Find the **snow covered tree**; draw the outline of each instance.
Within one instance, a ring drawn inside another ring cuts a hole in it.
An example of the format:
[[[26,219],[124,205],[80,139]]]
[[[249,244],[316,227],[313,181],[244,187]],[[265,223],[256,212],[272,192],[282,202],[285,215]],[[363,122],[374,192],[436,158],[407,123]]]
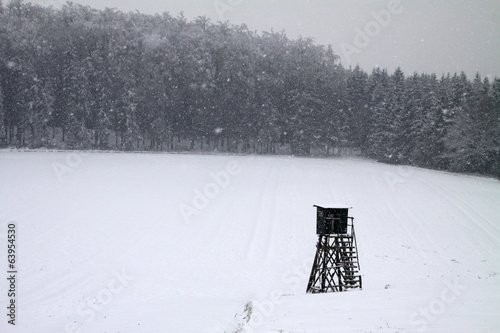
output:
[[[351,146],[359,148],[366,153],[369,128],[370,124],[370,115],[369,110],[370,98],[368,88],[368,76],[358,65],[354,69],[348,72],[347,82],[345,84],[345,96],[347,112],[345,121],[348,125],[348,132],[347,137]]]
[[[306,92],[296,90],[291,92],[290,97],[291,104],[290,106],[292,114],[287,120],[287,127],[291,132],[291,145],[293,154],[302,155],[310,155],[312,147],[318,146],[321,138],[318,129],[321,125],[318,121],[319,110],[322,108],[323,102],[314,95]]]
[[[371,93],[370,110],[372,122],[368,137],[368,156],[378,159],[385,160],[390,160],[394,154],[393,145],[396,135],[395,130],[392,123],[393,119],[388,111],[390,100],[390,95],[389,76],[386,70],[381,70],[377,68],[373,70],[369,84]]]
[[[415,74],[407,78],[399,67],[392,75],[377,67],[369,75],[359,68],[343,69],[332,48],[316,44],[309,38],[289,39],[284,32],[254,33],[244,25],[214,24],[202,16],[190,21],[182,15],[175,17],[166,14],[153,16],[107,9],[101,11],[69,2],[60,9],[47,8],[15,0],[0,8],[0,89],[3,96],[0,105],[0,138],[5,144],[18,146],[120,149],[210,149],[270,153],[280,150],[305,155],[321,153],[330,154],[338,148],[357,149],[365,156],[388,162],[487,174],[499,174],[499,81],[483,79],[478,75],[471,83],[464,73],[444,76],[439,81],[434,74]]]
[[[500,178],[500,78],[495,78],[492,85],[491,92],[491,101],[492,99],[491,107],[492,111],[491,112],[491,149],[492,159],[491,170],[491,174],[495,175],[498,178]]]

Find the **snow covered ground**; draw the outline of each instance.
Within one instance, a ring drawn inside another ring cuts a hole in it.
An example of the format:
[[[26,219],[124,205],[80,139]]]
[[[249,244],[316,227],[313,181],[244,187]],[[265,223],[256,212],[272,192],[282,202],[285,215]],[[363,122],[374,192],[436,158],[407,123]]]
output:
[[[361,159],[309,159],[281,157],[169,155],[163,154],[20,152],[1,151],[0,156],[0,267],[3,276],[7,274],[6,234],[8,221],[18,222],[18,289],[16,327],[7,324],[7,280],[2,278],[0,332],[382,332],[500,332],[500,182],[494,179],[386,165]],[[314,204],[326,206],[334,202],[349,203],[355,222],[364,290],[317,295],[305,294],[316,243]]]

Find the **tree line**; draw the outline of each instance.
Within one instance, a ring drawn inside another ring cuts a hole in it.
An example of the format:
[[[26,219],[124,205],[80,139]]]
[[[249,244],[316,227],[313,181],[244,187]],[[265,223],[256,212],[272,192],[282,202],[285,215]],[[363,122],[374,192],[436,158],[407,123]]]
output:
[[[126,13],[111,9],[99,10],[67,2],[60,10],[14,0],[5,5],[0,1],[0,147],[39,148],[241,152],[253,153],[311,155],[331,155],[343,150],[357,151],[361,155],[385,162],[500,176],[500,79],[496,78],[491,82],[478,74],[470,80],[464,73],[443,75],[413,73],[407,76],[398,68],[393,74],[377,67],[369,74],[359,68],[344,68],[332,48],[314,43],[310,38],[289,39],[284,32],[253,32],[244,25],[232,25],[227,22],[212,23],[205,16],[189,21],[182,15]]]

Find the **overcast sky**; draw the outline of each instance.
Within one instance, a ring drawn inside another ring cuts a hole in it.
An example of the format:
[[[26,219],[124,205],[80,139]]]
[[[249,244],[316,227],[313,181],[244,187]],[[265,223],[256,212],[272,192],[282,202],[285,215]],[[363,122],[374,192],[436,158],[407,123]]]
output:
[[[107,7],[153,14],[167,12],[175,16],[182,11],[188,19],[198,16],[207,16],[214,22],[227,20],[235,24],[245,23],[250,30],[265,31],[285,31],[290,38],[311,37],[318,43],[332,46],[346,67],[358,64],[368,72],[377,65],[392,72],[399,65],[407,75],[417,72],[432,73],[465,72],[472,77],[478,71],[483,76],[500,77],[500,0],[401,0],[400,5],[396,0],[183,0],[74,0],[73,2],[101,9]],[[30,2],[58,7],[65,2],[59,0],[31,0]]]

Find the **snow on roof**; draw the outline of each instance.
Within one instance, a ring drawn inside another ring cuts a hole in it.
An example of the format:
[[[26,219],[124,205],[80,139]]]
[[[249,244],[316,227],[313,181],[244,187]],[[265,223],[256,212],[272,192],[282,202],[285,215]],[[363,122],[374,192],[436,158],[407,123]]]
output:
[[[333,203],[329,203],[326,205],[314,205],[314,207],[327,208],[332,208],[347,209],[351,209],[353,208],[352,205],[350,205],[343,203],[335,202]]]

